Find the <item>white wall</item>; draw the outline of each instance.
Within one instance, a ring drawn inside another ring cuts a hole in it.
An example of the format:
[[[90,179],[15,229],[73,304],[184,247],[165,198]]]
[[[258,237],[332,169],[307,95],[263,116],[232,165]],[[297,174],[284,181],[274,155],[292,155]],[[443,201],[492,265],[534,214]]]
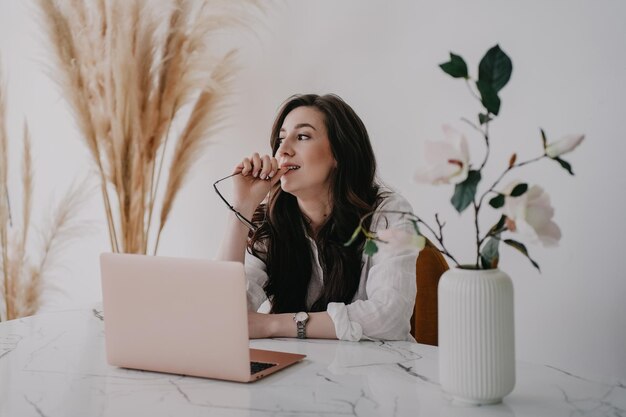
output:
[[[626,142],[623,131],[626,63],[626,3],[619,1],[460,1],[433,2],[327,1],[310,2],[288,1],[275,3],[257,29],[258,38],[249,33],[232,40],[240,46],[243,68],[236,83],[237,91],[229,127],[217,137],[180,195],[162,239],[160,254],[193,257],[214,257],[222,231],[225,212],[209,185],[224,174],[243,156],[255,150],[266,151],[271,122],[281,101],[296,92],[337,93],[353,106],[368,127],[378,158],[380,176],[408,197],[420,215],[430,216],[436,211],[448,220],[447,239],[455,251],[468,259],[472,243],[467,216],[458,217],[447,202],[452,190],[415,185],[410,179],[420,158],[421,141],[441,137],[440,125],[447,121],[465,129],[459,117],[473,118],[480,109],[461,81],[451,79],[437,68],[451,50],[464,56],[474,74],[481,55],[497,42],[513,59],[514,71],[509,85],[500,93],[503,103],[500,117],[492,126],[492,177],[515,150],[522,160],[540,153],[539,126],[553,138],[573,132],[586,132],[587,140],[569,159],[577,175],[572,178],[549,160],[514,174],[531,182],[538,182],[549,191],[564,238],[557,249],[529,248],[542,267],[541,275],[519,255],[503,248],[501,267],[511,275],[516,286],[517,359],[549,364],[577,373],[626,377],[626,281],[622,243],[626,230],[623,214],[626,181],[623,170]],[[9,130],[13,155],[11,168],[14,205],[18,204],[19,137],[24,116],[32,128],[36,161],[36,223],[49,209],[49,193],[62,194],[73,178],[86,175],[90,163],[62,97],[47,75],[48,58],[30,1],[0,0],[0,51],[9,89]],[[108,248],[99,196],[96,192],[83,213],[97,225],[59,260],[63,267],[46,278],[63,291],[47,291],[45,310],[90,304],[100,297],[97,255]],[[480,139],[468,129],[474,157],[479,161],[482,150]]]

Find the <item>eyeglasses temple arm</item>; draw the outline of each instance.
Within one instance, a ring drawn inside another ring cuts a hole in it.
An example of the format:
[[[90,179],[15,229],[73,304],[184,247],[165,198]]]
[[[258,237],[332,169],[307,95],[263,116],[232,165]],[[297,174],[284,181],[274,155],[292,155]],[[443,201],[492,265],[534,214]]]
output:
[[[239,219],[245,223],[247,227],[251,229],[252,231],[256,231],[257,227],[250,221],[238,211],[224,198],[217,187],[217,184],[222,181],[232,177],[240,173],[235,173],[219,179],[213,183],[213,187],[216,193],[227,206],[230,210],[236,214]]]

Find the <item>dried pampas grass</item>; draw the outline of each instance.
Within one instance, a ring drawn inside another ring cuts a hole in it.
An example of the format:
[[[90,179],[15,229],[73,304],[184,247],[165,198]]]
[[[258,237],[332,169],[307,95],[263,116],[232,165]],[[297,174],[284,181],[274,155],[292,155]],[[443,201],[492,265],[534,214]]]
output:
[[[3,275],[2,286],[3,290],[2,293],[5,305],[5,309],[8,314],[12,307],[13,298],[9,295],[12,290],[12,281],[9,272],[10,264],[8,250],[8,227],[11,222],[10,217],[10,211],[8,188],[8,137],[6,129],[6,98],[4,95],[5,88],[1,76],[0,79],[0,248],[1,254],[0,258],[2,275]]]
[[[8,163],[9,159],[8,138],[6,127],[6,103],[5,90],[0,72],[0,248],[1,252],[0,261],[0,299],[5,307],[0,310],[0,320],[9,320],[35,314],[40,305],[44,276],[50,269],[60,249],[72,239],[82,227],[76,220],[78,210],[85,194],[86,183],[71,189],[60,203],[54,213],[53,218],[43,238],[43,246],[39,261],[35,261],[33,257],[27,255],[32,208],[32,198],[34,189],[31,148],[31,141],[28,125],[24,122],[22,176],[22,191],[23,199],[22,208],[21,229],[11,214],[8,184]]]
[[[145,0],[39,0],[41,13],[57,62],[57,80],[70,104],[80,131],[99,173],[112,252],[148,253],[150,240],[154,254],[158,248],[158,242],[175,200],[193,164],[197,160],[211,135],[217,131],[224,118],[224,104],[230,78],[234,70],[234,52],[217,53],[218,40],[225,29],[244,24],[250,19],[249,10],[259,9],[256,1],[203,0],[170,0],[156,4]],[[159,189],[166,157],[170,163],[167,183],[164,192]],[[191,104],[189,116],[184,122],[176,118],[187,104]],[[179,135],[172,134],[174,120],[185,123]],[[158,224],[151,234],[152,223]],[[160,217],[154,213],[160,206]]]

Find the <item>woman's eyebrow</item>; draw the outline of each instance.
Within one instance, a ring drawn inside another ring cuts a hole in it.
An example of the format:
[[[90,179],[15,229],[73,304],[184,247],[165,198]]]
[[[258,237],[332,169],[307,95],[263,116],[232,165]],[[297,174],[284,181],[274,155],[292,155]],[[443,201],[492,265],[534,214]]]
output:
[[[312,125],[308,123],[301,123],[296,125],[295,125],[294,129],[297,129],[305,127],[309,127],[314,130],[316,130],[316,128]],[[282,132],[286,130],[286,129],[281,127],[280,131]]]

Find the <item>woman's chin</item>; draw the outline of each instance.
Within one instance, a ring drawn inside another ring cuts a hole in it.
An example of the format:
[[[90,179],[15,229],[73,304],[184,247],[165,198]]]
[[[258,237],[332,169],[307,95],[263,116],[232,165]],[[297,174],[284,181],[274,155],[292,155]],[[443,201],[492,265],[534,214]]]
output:
[[[293,181],[285,180],[282,177],[280,181],[281,183],[281,189],[285,192],[290,193],[294,193],[292,192],[296,191],[296,188],[292,182]]]

